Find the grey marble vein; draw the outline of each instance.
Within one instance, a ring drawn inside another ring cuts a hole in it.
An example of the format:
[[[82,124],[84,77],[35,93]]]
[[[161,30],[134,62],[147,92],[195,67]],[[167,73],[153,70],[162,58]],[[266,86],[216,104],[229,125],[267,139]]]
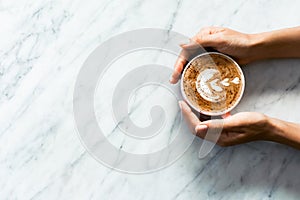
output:
[[[168,199],[300,199],[299,151],[282,145],[269,142],[256,142],[227,148],[215,147],[207,157],[199,161],[198,152],[202,141],[197,138],[191,146],[174,164],[154,173],[139,175],[125,174],[106,167],[95,160],[83,146],[77,133],[72,111],[74,86],[80,68],[90,53],[102,42],[119,33],[140,28],[162,28],[191,36],[204,26],[226,26],[244,32],[254,33],[295,26],[299,26],[300,19],[297,15],[300,4],[299,0],[287,2],[258,0],[248,1],[229,0],[225,2],[217,0],[206,1],[136,0],[122,1],[93,0],[89,1],[71,0],[62,1],[54,0],[27,0],[13,1],[5,0],[0,2],[0,164],[0,199],[139,199],[143,200]],[[263,61],[243,66],[247,82],[245,94],[241,102],[234,112],[247,111],[262,112],[271,116],[295,122],[300,122],[299,110],[300,90],[300,59]],[[96,107],[104,129],[109,133],[106,138],[121,151],[148,152],[152,146],[169,144],[173,139],[179,124],[180,113],[176,111],[173,118],[167,121],[165,134],[160,138],[149,143],[136,143],[131,139],[123,136],[113,121],[109,118],[110,112],[104,100],[110,96],[103,93]],[[148,123],[144,99],[150,99],[154,94],[162,92],[154,87],[148,90],[142,91],[133,96],[130,115],[136,122],[144,125]],[[176,56],[171,59],[160,50],[155,53],[147,52],[142,56],[137,56],[141,63],[149,58],[154,63],[162,62],[167,66],[173,66]],[[132,60],[126,60],[123,67],[129,70]],[[177,107],[171,100],[165,108],[169,109]],[[113,71],[118,77],[124,72]],[[115,161],[122,162],[121,158]]]

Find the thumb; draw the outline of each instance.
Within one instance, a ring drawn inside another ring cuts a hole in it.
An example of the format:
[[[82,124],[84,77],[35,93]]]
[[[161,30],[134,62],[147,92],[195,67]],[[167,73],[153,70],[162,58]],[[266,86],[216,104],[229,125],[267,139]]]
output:
[[[222,119],[216,119],[214,120],[210,120],[203,122],[200,123],[195,129],[197,136],[201,137],[201,138],[212,142],[215,143],[217,142],[220,136],[224,129],[224,120]]]
[[[198,49],[202,47],[200,43],[199,43],[193,38],[192,37],[189,41],[189,43],[180,44],[180,45],[183,49],[190,50]]]
[[[195,127],[195,132],[197,136],[203,139],[204,139],[208,129],[208,126],[206,125],[200,124]]]
[[[183,116],[191,132],[195,133],[195,128],[200,122],[199,118],[194,114],[189,106],[183,101],[179,101],[179,105],[181,109]]]
[[[218,39],[218,37],[216,37],[216,34],[200,33],[190,39],[190,42],[186,44],[181,44],[180,46],[185,49],[197,49],[201,47],[215,47],[217,43]]]
[[[205,125],[209,127],[211,129],[222,129],[227,127],[228,126],[228,122],[227,124],[226,119],[211,119],[213,120],[209,120],[202,122],[201,121],[201,125]]]

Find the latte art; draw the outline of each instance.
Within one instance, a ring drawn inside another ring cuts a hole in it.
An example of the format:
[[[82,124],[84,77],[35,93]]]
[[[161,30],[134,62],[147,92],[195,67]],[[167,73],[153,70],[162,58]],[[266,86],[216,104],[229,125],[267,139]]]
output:
[[[212,102],[216,102],[224,100],[226,95],[221,84],[220,78],[221,76],[219,71],[215,69],[206,69],[200,73],[197,78],[196,83],[196,87],[197,91],[201,96],[203,98],[208,101]]]
[[[207,54],[204,54],[197,57],[190,62],[185,71],[183,77],[183,88],[187,98],[189,102],[196,108],[202,111],[212,113],[219,113],[227,110],[231,107],[235,106],[235,104],[241,97],[244,85],[241,72],[235,62],[225,56],[221,54],[215,53],[211,53]]]
[[[213,102],[218,102],[223,101],[226,97],[226,93],[224,89],[224,87],[228,86],[231,84],[239,84],[239,80],[240,81],[238,77],[236,77],[232,80],[229,83],[229,78],[225,78],[222,80],[220,80],[221,76],[220,71],[219,71],[215,69],[206,69],[200,73],[197,78],[196,83],[196,88],[201,97],[208,101]]]
[[[235,77],[231,82],[235,84],[239,84],[240,83],[240,79],[237,77]]]

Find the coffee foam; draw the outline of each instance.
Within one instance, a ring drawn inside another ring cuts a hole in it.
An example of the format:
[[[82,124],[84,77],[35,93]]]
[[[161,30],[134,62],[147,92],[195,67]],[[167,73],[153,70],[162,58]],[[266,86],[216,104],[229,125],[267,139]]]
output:
[[[183,78],[183,85],[184,91],[190,103],[195,107],[200,110],[208,112],[217,113],[224,111],[233,106],[238,99],[242,92],[244,86],[242,85],[244,84],[241,79],[242,75],[235,63],[224,56],[217,54],[206,54],[196,58],[191,62],[185,71]]]
[[[206,69],[199,73],[199,74],[196,81],[196,87],[197,91],[201,96],[203,98],[208,101],[213,102],[218,102],[224,100],[226,96],[226,94],[220,84],[220,78],[221,76],[219,71],[215,69]]]

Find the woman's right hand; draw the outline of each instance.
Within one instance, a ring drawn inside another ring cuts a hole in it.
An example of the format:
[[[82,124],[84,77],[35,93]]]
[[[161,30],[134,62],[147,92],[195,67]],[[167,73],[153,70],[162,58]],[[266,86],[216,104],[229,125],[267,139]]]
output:
[[[190,39],[190,43],[186,44],[181,44],[182,50],[175,64],[174,70],[169,82],[173,84],[177,83],[184,68],[188,61],[192,57],[197,54],[197,49],[200,50],[200,47],[210,47],[220,52],[228,55],[232,57],[240,64],[245,64],[250,62],[254,60],[253,52],[251,48],[254,44],[253,35],[241,33],[227,28],[217,27],[207,27],[201,29],[195,36]]]

